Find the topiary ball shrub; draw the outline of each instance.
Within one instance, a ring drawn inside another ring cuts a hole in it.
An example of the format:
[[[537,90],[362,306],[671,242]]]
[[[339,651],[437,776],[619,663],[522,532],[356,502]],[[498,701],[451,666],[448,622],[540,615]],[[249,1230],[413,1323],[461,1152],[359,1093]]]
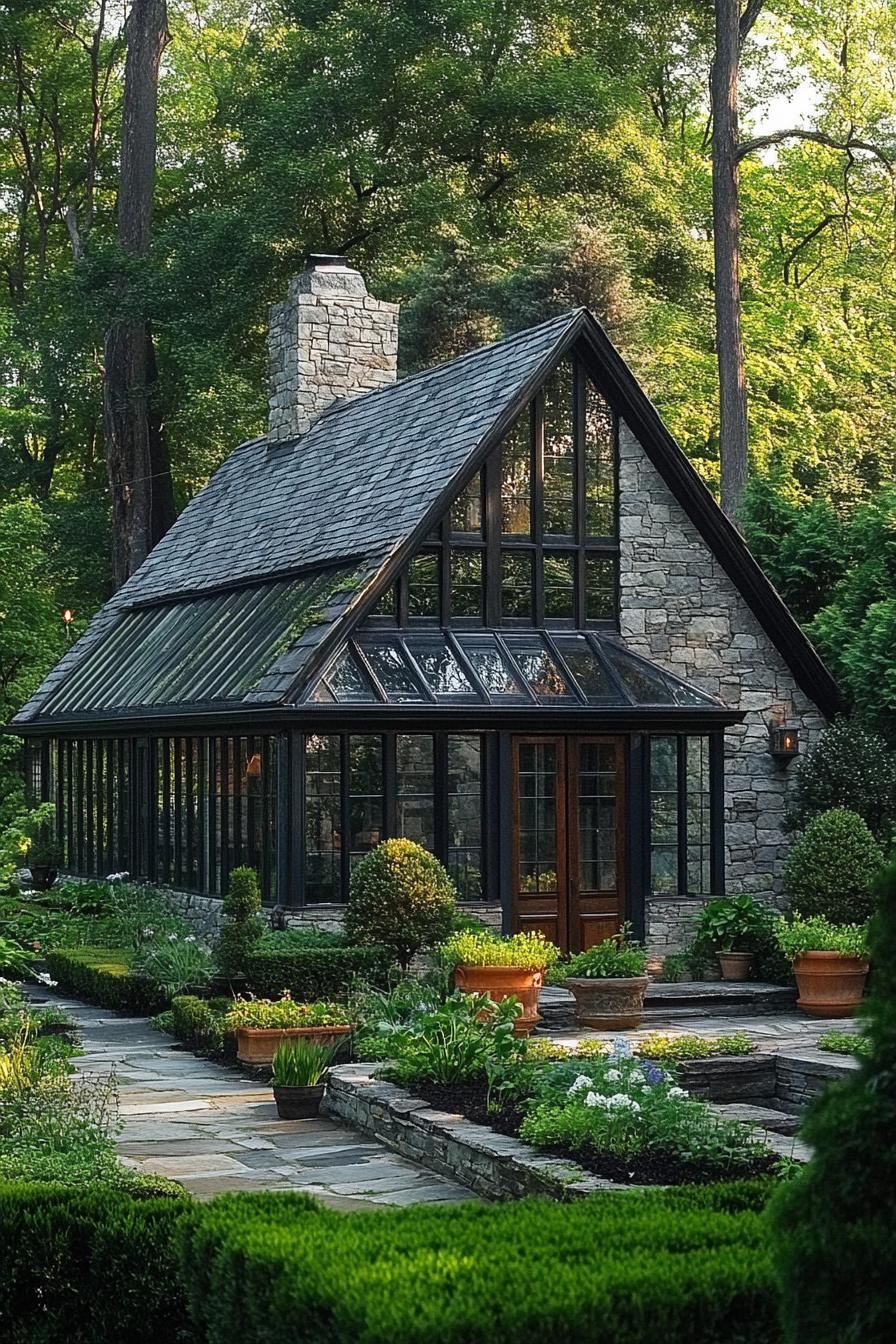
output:
[[[222,903],[222,911],[225,921],[215,946],[215,960],[219,972],[223,977],[234,978],[244,975],[246,957],[255,947],[264,932],[258,917],[261,909],[261,896],[256,872],[248,867],[233,868],[230,874],[227,892]]]
[[[862,817],[878,840],[886,842],[896,819],[896,756],[881,736],[842,716],[834,720],[803,759],[798,762],[795,774],[794,798],[787,817],[788,828],[795,831],[803,830],[814,817],[833,808],[847,808]]]
[[[815,817],[792,847],[787,858],[784,871],[785,891],[794,910],[807,917],[821,914],[834,923],[861,923],[871,915],[874,904],[869,890],[884,861],[884,855],[866,823],[855,813],[843,808],[834,808]]]
[[[813,1149],[813,1158],[794,1180],[786,1182],[771,1203],[774,1238],[772,1261],[779,1281],[785,1340],[790,1344],[892,1344],[896,1319],[896,863],[889,863],[873,885],[879,911],[871,925],[871,954],[875,970],[864,1008],[869,1055],[847,1081],[831,1084],[810,1109],[800,1134]]]
[[[407,839],[392,839],[384,842],[362,858],[352,874],[349,901],[345,919],[345,931],[351,941],[365,945],[382,945],[392,950],[401,965],[406,967],[421,949],[436,945],[449,935],[456,915],[456,889],[443,865],[421,846]]]

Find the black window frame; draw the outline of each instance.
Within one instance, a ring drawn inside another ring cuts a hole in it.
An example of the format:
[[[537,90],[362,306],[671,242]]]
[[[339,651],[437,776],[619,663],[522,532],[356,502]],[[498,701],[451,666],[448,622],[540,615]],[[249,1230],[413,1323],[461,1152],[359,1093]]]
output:
[[[645,830],[645,878],[648,897],[653,900],[673,900],[725,895],[724,772],[724,733],[717,730],[690,729],[681,731],[661,731],[644,733],[643,744],[644,791],[643,811]],[[674,891],[654,891],[652,882],[653,835],[652,830],[653,760],[654,742],[659,739],[673,740],[675,744],[676,812],[676,859],[677,881]],[[688,813],[687,760],[688,740],[701,737],[708,741],[709,793],[709,840],[710,892],[690,890],[688,878]]]

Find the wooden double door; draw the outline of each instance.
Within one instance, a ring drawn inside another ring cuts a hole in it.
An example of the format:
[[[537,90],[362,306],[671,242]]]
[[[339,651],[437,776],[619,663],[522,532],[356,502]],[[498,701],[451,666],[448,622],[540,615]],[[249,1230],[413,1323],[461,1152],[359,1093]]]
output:
[[[624,738],[612,736],[537,736],[514,737],[512,745],[513,795],[512,872],[513,924],[515,930],[539,930],[566,951],[581,951],[617,932],[625,917],[625,769]]]

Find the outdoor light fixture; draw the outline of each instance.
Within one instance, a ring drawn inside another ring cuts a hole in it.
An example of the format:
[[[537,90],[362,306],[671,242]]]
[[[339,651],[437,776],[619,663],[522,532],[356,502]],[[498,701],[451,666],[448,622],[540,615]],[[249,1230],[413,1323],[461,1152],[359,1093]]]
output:
[[[769,724],[770,743],[769,750],[774,759],[787,760],[799,755],[800,748],[799,737],[799,731],[796,725],[785,723],[773,723]]]
[[[71,629],[74,618],[74,614],[72,610],[67,608],[62,611],[62,619],[65,627],[67,638],[71,638]]]

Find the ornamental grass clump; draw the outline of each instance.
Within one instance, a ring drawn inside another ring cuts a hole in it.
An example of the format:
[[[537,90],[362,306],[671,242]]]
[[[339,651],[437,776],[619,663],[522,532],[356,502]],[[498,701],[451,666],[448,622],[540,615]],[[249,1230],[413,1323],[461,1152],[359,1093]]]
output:
[[[822,916],[835,923],[853,923],[865,921],[874,910],[870,888],[884,861],[883,852],[865,822],[856,813],[844,808],[834,808],[813,818],[790,850],[784,868],[785,891],[793,909],[803,917]]]
[[[421,950],[438,945],[448,934],[456,914],[456,889],[443,865],[421,846],[407,839],[392,839],[384,842],[364,856],[353,870],[345,919],[345,932],[350,941],[367,946],[383,946],[389,949],[405,969]]]
[[[272,1064],[272,1082],[275,1087],[291,1087],[306,1088],[318,1086],[325,1079],[336,1052],[334,1047],[306,1039],[285,1040],[274,1053]]]
[[[508,966],[520,969],[543,970],[555,964],[561,955],[559,949],[539,932],[519,933],[505,938],[487,930],[477,931],[467,930],[454,933],[441,944],[440,955],[447,966],[467,965],[476,966]]]
[[[227,1030],[234,1031],[242,1028],[279,1029],[352,1025],[351,1018],[345,1005],[325,1002],[307,1003],[296,1002],[287,993],[277,1000],[238,998],[226,1016],[225,1023]]]

